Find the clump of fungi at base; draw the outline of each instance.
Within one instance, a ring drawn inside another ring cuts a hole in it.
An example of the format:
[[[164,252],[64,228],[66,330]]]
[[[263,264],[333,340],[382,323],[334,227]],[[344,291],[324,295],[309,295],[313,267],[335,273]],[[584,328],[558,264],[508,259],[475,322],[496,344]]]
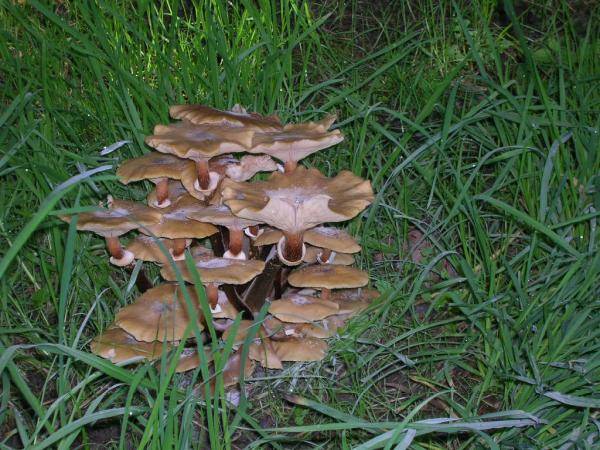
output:
[[[234,352],[224,369],[225,385],[234,385],[240,377],[241,346],[253,325],[253,338],[249,344],[244,376],[251,376],[255,362],[269,369],[280,369],[285,361],[321,361],[328,351],[327,339],[378,296],[377,291],[367,288],[368,274],[351,266],[361,247],[347,232],[332,225],[355,217],[373,201],[371,183],[345,170],[332,178],[298,164],[304,157],[343,141],[340,130],[329,130],[335,119],[330,116],[320,121],[283,125],[277,117],[249,113],[237,105],[229,112],[198,105],[171,106],[170,114],[178,123],[157,126],[145,142],[157,151],[123,162],[116,173],[124,184],[148,180],[155,184],[145,204],[109,198],[105,208],[78,214],[77,228],[104,236],[112,265],[129,266],[139,260],[158,265],[164,282],[143,292],[133,303],[117,312],[113,324],[92,342],[91,351],[116,363],[138,356],[154,361],[177,346],[195,319],[202,336],[188,336],[175,370],[182,372],[198,367],[202,358],[212,362],[207,326],[210,319],[218,339],[230,339],[234,320],[240,312],[244,320],[235,326]],[[201,280],[211,310],[203,309],[194,280]],[[267,302],[269,315],[259,323],[252,322]],[[265,181],[249,181],[261,172],[272,172]],[[189,257],[196,268],[190,270]],[[61,217],[69,223],[72,216]]]

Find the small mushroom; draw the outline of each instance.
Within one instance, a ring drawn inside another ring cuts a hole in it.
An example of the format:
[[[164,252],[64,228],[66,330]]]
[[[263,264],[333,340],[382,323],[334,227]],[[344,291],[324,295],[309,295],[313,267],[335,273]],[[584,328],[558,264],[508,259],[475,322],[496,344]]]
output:
[[[330,289],[351,288],[355,288],[365,286],[369,280],[368,274],[358,269],[352,267],[337,265],[326,264],[324,265],[316,265],[305,267],[294,272],[289,275],[288,280],[289,284],[296,287],[321,288],[321,299],[328,300],[331,293]]]
[[[333,252],[329,249],[318,248],[311,245],[306,245],[306,253],[303,259],[305,263],[313,264],[317,263],[322,264],[351,265],[354,263],[354,257],[350,254]],[[306,241],[306,234],[305,239]]]
[[[129,333],[138,341],[151,342],[157,340],[177,341],[181,339],[192,318],[188,310],[185,298],[180,286],[176,283],[167,283],[148,290],[138,298],[135,302],[119,311],[115,318],[115,324]],[[186,287],[194,308],[199,316],[201,315],[197,296],[193,287]],[[197,323],[200,329],[204,328],[201,323]]]
[[[282,131],[266,132],[258,132],[254,135],[252,143],[251,153],[262,153],[267,154],[285,163],[285,173],[293,172],[297,166],[297,162],[311,154],[317,151],[334,145],[345,139],[339,130],[328,131],[328,128],[332,125],[335,120],[335,116],[329,116],[321,121],[296,124],[286,124]]]
[[[291,337],[312,337],[322,339],[328,338],[334,335],[335,330],[327,329],[323,322],[303,323],[290,323],[284,322],[274,317],[267,317],[263,324],[271,339],[276,340],[285,339]]]
[[[299,265],[305,252],[304,241],[305,231],[326,222],[336,222],[348,220],[364,209],[374,199],[370,183],[348,172],[343,172],[333,178],[327,178],[317,170],[299,167],[290,174],[273,173],[269,180],[250,183],[240,183],[224,180],[222,193],[224,202],[236,216],[265,223],[283,231],[283,235],[278,244],[278,253],[281,260],[288,265]]]
[[[317,261],[322,264],[329,263],[334,263],[335,258],[335,254],[346,254],[359,252],[361,248],[351,236],[346,231],[331,227],[319,226],[306,231],[304,238],[307,243],[323,249],[321,253],[317,258]],[[338,261],[337,264],[347,265]]]
[[[209,160],[213,157],[226,153],[246,151],[251,147],[254,131],[249,129],[226,127],[211,125],[197,125],[187,122],[173,125],[157,125],[154,129],[154,134],[145,138],[145,142],[160,152],[172,154],[185,159],[190,159],[195,162],[198,180],[195,189],[203,193],[211,193],[216,187],[219,180],[218,173],[209,171]]]
[[[250,281],[264,270],[265,262],[258,260],[238,260],[225,258],[209,257],[200,257],[195,260],[195,266],[206,290],[207,296],[213,312],[218,312],[218,286],[221,284],[244,284]],[[175,264],[177,270],[186,281],[191,282],[195,282],[187,267],[185,261],[180,261]],[[175,281],[177,278],[176,272],[171,265],[164,265],[161,270],[161,276],[168,281]]]
[[[109,195],[108,202],[108,209],[103,209],[87,213],[79,213],[77,223],[77,230],[92,231],[105,238],[108,250],[111,256],[110,263],[119,266],[126,266],[132,263],[134,259],[134,254],[124,249],[119,242],[119,236],[137,228],[151,226],[158,223],[162,215],[157,211],[143,204],[121,200],[115,200]],[[71,216],[61,216],[62,220],[70,223]]]
[[[282,362],[274,348],[273,341],[267,338],[255,339],[250,345],[248,355],[250,359],[258,362],[263,367],[271,369],[283,369]]]
[[[168,207],[171,203],[169,196],[169,179],[180,179],[182,174],[188,167],[194,170],[194,163],[188,159],[183,159],[172,155],[157,153],[150,153],[141,157],[127,160],[121,165],[117,171],[117,175],[124,184],[137,181],[148,179],[156,184],[156,199],[150,206],[161,208]]]
[[[151,360],[157,359],[161,356],[163,349],[170,350],[170,344],[156,341],[146,342],[141,342],[135,339],[136,338],[119,327],[113,326],[100,335],[95,337],[91,343],[91,349],[93,353],[109,360],[114,363],[118,363],[136,357],[142,357]]]
[[[248,180],[253,177],[256,173],[263,172],[272,172],[277,170],[277,165],[273,159],[266,155],[244,155],[237,164],[230,164],[227,168],[225,172],[228,177],[234,181],[241,182]]]
[[[229,233],[229,242],[228,249],[222,257],[237,259],[246,259],[246,255],[243,252],[244,229],[253,226],[258,225],[259,222],[245,219],[235,216],[227,206],[216,206],[212,205],[192,212],[187,215],[190,219],[222,226],[227,228]]]
[[[325,340],[314,338],[302,338],[290,337],[290,338],[279,340],[271,340],[275,352],[281,361],[303,362],[318,361],[322,360],[326,356],[328,349],[328,345]]]
[[[190,122],[194,124],[202,124],[219,125],[225,127],[237,127],[267,132],[283,130],[283,126],[277,116],[263,116],[257,113],[248,113],[238,105],[230,111],[223,111],[202,105],[174,105],[169,108],[170,115],[175,119],[182,119]]]
[[[329,316],[339,313],[339,307],[336,303],[324,300],[314,297],[293,294],[281,299],[273,301],[269,308],[269,313],[284,322],[297,323],[303,323],[321,320]]]
[[[170,180],[172,181],[168,181],[167,189],[168,191],[168,197],[172,205],[174,204],[182,198],[189,195],[188,191],[186,189],[180,181]],[[156,204],[159,202],[157,188],[152,189],[146,199],[148,205],[151,206]],[[198,200],[204,200],[204,197],[203,197]]]
[[[177,245],[184,245],[184,249],[190,246],[192,239],[184,239],[179,241],[171,239],[159,239],[149,236],[141,235],[129,242],[126,250],[132,252],[137,260],[156,262],[164,264],[169,262],[169,257],[166,255],[158,244],[158,240],[162,244],[171,255],[176,254],[179,250],[176,249]]]

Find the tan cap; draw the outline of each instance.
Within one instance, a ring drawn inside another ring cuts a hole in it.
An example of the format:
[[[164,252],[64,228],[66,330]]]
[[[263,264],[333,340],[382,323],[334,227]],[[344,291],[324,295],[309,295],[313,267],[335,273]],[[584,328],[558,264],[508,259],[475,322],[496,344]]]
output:
[[[339,306],[335,303],[314,297],[305,296],[293,294],[282,299],[273,301],[269,308],[269,313],[284,322],[297,323],[302,323],[320,320],[339,312]]]
[[[164,254],[157,241],[160,241],[167,251],[172,252],[175,247],[175,240],[169,239],[158,239],[151,236],[140,235],[130,241],[126,248],[126,249],[134,254],[137,260],[156,262],[163,264],[168,263],[170,259],[169,253]],[[192,239],[187,239],[185,247],[189,247],[191,243]]]
[[[255,322],[251,320],[241,320],[239,324],[235,336],[233,343],[235,348],[244,343],[244,341],[250,332],[252,333],[254,337],[260,339],[266,337],[265,331],[260,324]],[[227,341],[233,330],[233,326],[231,326],[223,332],[222,337],[222,341]]]
[[[286,124],[282,131],[268,132],[270,133],[257,132],[254,136],[252,143],[251,153],[262,153],[267,154],[283,162],[296,162],[317,151],[334,145],[345,139],[339,130],[327,131],[327,129],[333,122],[335,118],[328,117],[322,121],[297,124]]]
[[[316,169],[307,169],[300,167],[288,174],[273,173],[268,181],[261,181],[250,183],[238,183],[224,179],[222,193],[224,202],[237,216],[265,223],[284,231],[298,233],[326,222],[336,222],[348,220],[364,209],[373,200],[373,193],[369,182],[346,171],[333,178],[327,178]]]
[[[189,193],[180,181],[169,181],[168,186],[168,197],[171,201],[169,208],[173,208],[177,202],[183,197],[189,196]],[[158,202],[157,190],[155,188],[151,190],[146,199],[148,205],[156,205]]]
[[[95,337],[91,343],[91,349],[93,353],[109,360],[114,363],[118,363],[136,357],[143,357],[149,360],[153,360],[160,357],[164,348],[168,351],[171,347],[169,344],[155,341],[149,342],[142,342],[138,341],[131,335],[122,329],[117,327],[113,326],[100,335]]]
[[[176,341],[181,339],[186,328],[190,323],[191,319],[181,287],[175,283],[167,283],[148,290],[138,298],[135,302],[119,311],[115,318],[115,324],[132,335],[138,340],[148,342],[159,340]],[[198,315],[200,316],[199,303],[194,288],[190,286],[187,290]],[[203,326],[199,322],[198,327],[203,330]]]
[[[197,368],[201,364],[200,355],[197,348],[185,348],[180,355],[179,360],[176,366],[176,372],[179,373],[188,371]],[[210,347],[205,347],[202,354],[205,359],[208,363],[212,362],[214,358]]]
[[[122,183],[126,184],[137,181],[148,179],[168,178],[173,179],[180,179],[182,173],[187,167],[191,167],[194,171],[194,163],[188,159],[184,159],[171,155],[153,152],[141,157],[127,160],[121,165],[117,171],[117,175]]]
[[[203,160],[226,153],[247,151],[251,147],[254,131],[243,128],[235,128],[210,125],[198,125],[186,122],[170,125],[157,125],[154,129],[154,134],[146,137],[145,142],[162,153],[168,153],[179,157],[196,161]]]
[[[306,231],[304,235],[304,241],[316,247],[325,248],[340,253],[355,253],[360,251],[361,249],[360,245],[344,230],[332,227],[319,226]]]
[[[352,265],[354,262],[354,257],[350,254],[346,253],[342,253],[334,252],[329,258],[327,262],[328,264],[345,265]],[[303,259],[303,261],[310,264],[323,263],[317,259],[324,253],[322,248],[315,247],[308,245],[306,247],[306,253]]]
[[[242,127],[248,129],[264,131],[278,131],[284,127],[277,116],[268,116],[266,117],[254,112],[248,113],[242,107],[235,108],[230,111],[223,111],[202,105],[174,105],[169,108],[170,116],[176,119],[183,119],[195,124],[203,124],[220,125],[224,127]]]
[[[326,264],[315,265],[302,268],[291,273],[288,278],[288,282],[293,286],[300,287],[309,287],[333,289],[362,287],[368,283],[369,279],[368,274],[356,268],[347,266]]]
[[[232,229],[242,230],[247,227],[256,225],[260,223],[256,221],[240,218],[242,217],[235,216],[227,206],[220,206],[212,205],[203,207],[188,213],[188,218],[198,221],[226,227]]]
[[[241,182],[248,180],[256,174],[260,172],[271,172],[277,170],[277,164],[272,158],[267,155],[246,155],[241,158],[238,164],[232,164],[228,166],[225,172],[228,177],[234,181]]]
[[[277,243],[283,237],[283,233],[279,230],[267,227],[263,229],[261,234],[253,240],[253,245],[257,246],[272,245]]]
[[[224,386],[225,387],[231,386],[237,384],[240,380],[242,360],[242,351],[240,350],[232,354],[224,366],[222,374]],[[248,356],[245,363],[244,372],[244,378],[250,378],[254,372],[255,366]]]
[[[340,314],[347,314],[351,317],[359,313],[365,309],[376,299],[380,297],[380,293],[375,289],[363,288],[357,289],[343,289],[335,291],[331,294],[330,301],[338,304],[340,310]]]
[[[250,281],[264,270],[265,263],[260,260],[238,260],[225,258],[211,257],[200,257],[195,260],[195,265],[203,283],[234,284],[244,284]],[[193,282],[192,276],[189,272],[185,261],[178,261],[176,264],[177,269],[181,272],[183,279],[189,282]],[[170,264],[164,266],[161,270],[161,275],[165,280],[172,281],[176,280],[176,274]]]
[[[265,320],[263,324],[272,340],[276,340],[285,339],[291,337],[312,337],[322,339],[328,338],[334,335],[335,330],[330,330],[325,327],[322,322],[304,323],[289,323],[283,322],[274,317],[269,316]]]
[[[101,236],[106,237],[116,237],[138,228],[148,226],[159,223],[161,216],[160,212],[143,204],[129,201],[109,199],[109,208],[92,212],[78,213],[77,230],[92,231]],[[72,216],[60,216],[61,219],[69,223]]]
[[[263,367],[271,369],[281,369],[283,368],[281,360],[274,348],[274,341],[267,338],[262,339],[255,339],[250,345],[248,354],[250,359],[257,361]]]
[[[328,350],[328,345],[325,340],[314,338],[298,338],[290,337],[290,338],[279,340],[271,340],[275,352],[281,361],[290,361],[299,362],[318,361],[322,360],[326,355]]]

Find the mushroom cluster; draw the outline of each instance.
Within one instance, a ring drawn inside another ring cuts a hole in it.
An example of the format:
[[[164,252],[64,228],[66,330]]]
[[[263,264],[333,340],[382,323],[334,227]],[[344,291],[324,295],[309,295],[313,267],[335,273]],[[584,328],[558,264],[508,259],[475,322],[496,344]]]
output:
[[[124,184],[148,180],[156,185],[144,204],[109,198],[105,208],[78,214],[77,229],[95,232],[106,239],[111,264],[127,266],[139,260],[158,264],[164,282],[142,293],[133,303],[117,312],[113,324],[92,342],[91,351],[116,363],[138,356],[154,361],[189,335],[176,367],[179,372],[195,369],[203,358],[212,362],[211,352],[199,350],[215,333],[203,333],[209,323],[215,328],[217,339],[230,340],[234,329],[234,353],[226,366],[227,384],[235,384],[240,376],[240,347],[247,341],[246,377],[251,375],[255,362],[266,368],[280,369],[285,361],[314,361],[323,359],[328,348],[326,339],[379,295],[367,286],[368,274],[351,266],[361,247],[348,233],[329,224],[349,220],[361,212],[374,199],[370,183],[346,170],[329,178],[316,169],[297,165],[304,157],[343,141],[340,130],[329,130],[335,120],[332,116],[316,122],[282,124],[278,117],[249,113],[237,105],[230,112],[199,105],[178,105],[170,108],[170,114],[178,123],[157,126],[145,142],[158,151],[123,162],[116,173]],[[203,309],[194,281],[201,280],[208,302]],[[269,315],[260,323],[254,321],[267,302]],[[266,180],[248,181],[261,172],[273,172]],[[124,245],[120,237],[136,230],[140,232]],[[190,334],[191,329],[201,330],[201,336]],[[241,312],[243,321],[233,322]],[[255,339],[245,339],[251,330]]]

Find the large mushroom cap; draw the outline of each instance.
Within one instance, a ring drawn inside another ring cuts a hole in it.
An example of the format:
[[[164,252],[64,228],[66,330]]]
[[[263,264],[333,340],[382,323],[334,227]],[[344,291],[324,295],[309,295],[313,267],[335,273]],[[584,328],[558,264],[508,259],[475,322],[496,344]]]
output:
[[[97,211],[81,213],[78,215],[77,226],[77,230],[92,231],[104,237],[117,237],[139,227],[146,227],[160,222],[161,216],[160,212],[143,204],[124,200],[109,200],[109,209],[101,209]],[[65,221],[70,223],[72,216],[60,216]]]
[[[111,327],[102,334],[94,338],[91,343],[91,349],[93,353],[109,360],[114,363],[118,363],[132,358],[140,356],[152,361],[160,357],[164,346],[166,346],[166,350],[170,350],[170,344],[156,341],[148,342],[140,342],[121,328],[115,327]]]
[[[373,193],[369,182],[346,171],[333,178],[327,178],[316,169],[307,169],[300,167],[288,174],[274,173],[268,180],[249,183],[240,183],[224,180],[222,193],[225,204],[230,207],[233,213],[241,217],[265,223],[281,230],[294,233],[301,232],[326,222],[336,222],[348,220],[364,209],[373,200]]]
[[[250,281],[264,270],[265,263],[260,260],[238,260],[225,258],[211,257],[200,257],[195,260],[195,266],[203,283],[244,284]],[[177,261],[176,267],[185,281],[193,282],[193,279],[188,269],[185,261]],[[169,281],[174,281],[177,279],[176,274],[170,264],[164,266],[161,270],[161,274],[163,278]]]
[[[297,124],[289,124],[285,126],[283,130],[267,133],[257,132],[254,136],[250,153],[264,153],[284,162],[296,162],[317,151],[334,145],[345,139],[339,130],[327,131],[327,129],[333,122],[330,116],[322,121]]]
[[[295,323],[303,323],[321,320],[327,317],[339,313],[339,306],[335,303],[317,298],[308,296],[296,295],[290,295],[282,299],[273,301],[269,308],[269,313],[284,322]]]
[[[254,131],[243,128],[234,128],[209,125],[197,125],[189,123],[183,123],[172,125],[157,125],[154,130],[154,134],[146,137],[145,142],[160,152],[172,154],[182,158],[196,160],[203,160],[226,153],[247,151],[251,147]]]
[[[172,155],[157,153],[152,152],[141,157],[127,160],[121,165],[117,171],[117,175],[124,184],[145,179],[156,179],[161,178],[180,179],[183,171],[190,166],[194,170],[194,163],[188,159],[183,159]]]
[[[227,127],[243,127],[243,128],[266,132],[283,130],[283,126],[277,116],[268,116],[266,117],[254,112],[249,113],[241,108],[236,108],[230,111],[224,111],[201,105],[174,105],[169,108],[170,116],[176,119],[183,119],[195,124],[204,124],[219,125]]]
[[[289,284],[296,287],[309,287],[333,289],[346,288],[355,288],[365,286],[369,280],[368,274],[356,268],[339,265],[323,264],[325,265],[316,265],[305,267],[294,272],[289,275],[288,280]]]
[[[305,362],[322,360],[326,355],[328,350],[328,346],[327,342],[321,339],[313,338],[301,338],[289,337],[291,338],[279,340],[272,340],[271,342],[275,352],[281,361]]]
[[[137,340],[148,342],[159,340],[176,341],[182,338],[185,330],[192,319],[181,288],[177,283],[167,283],[148,290],[143,294],[132,304],[119,311],[115,318],[115,324],[129,333]],[[200,316],[199,302],[194,288],[186,288],[196,312]],[[198,328],[203,329],[202,325],[198,323]]]

